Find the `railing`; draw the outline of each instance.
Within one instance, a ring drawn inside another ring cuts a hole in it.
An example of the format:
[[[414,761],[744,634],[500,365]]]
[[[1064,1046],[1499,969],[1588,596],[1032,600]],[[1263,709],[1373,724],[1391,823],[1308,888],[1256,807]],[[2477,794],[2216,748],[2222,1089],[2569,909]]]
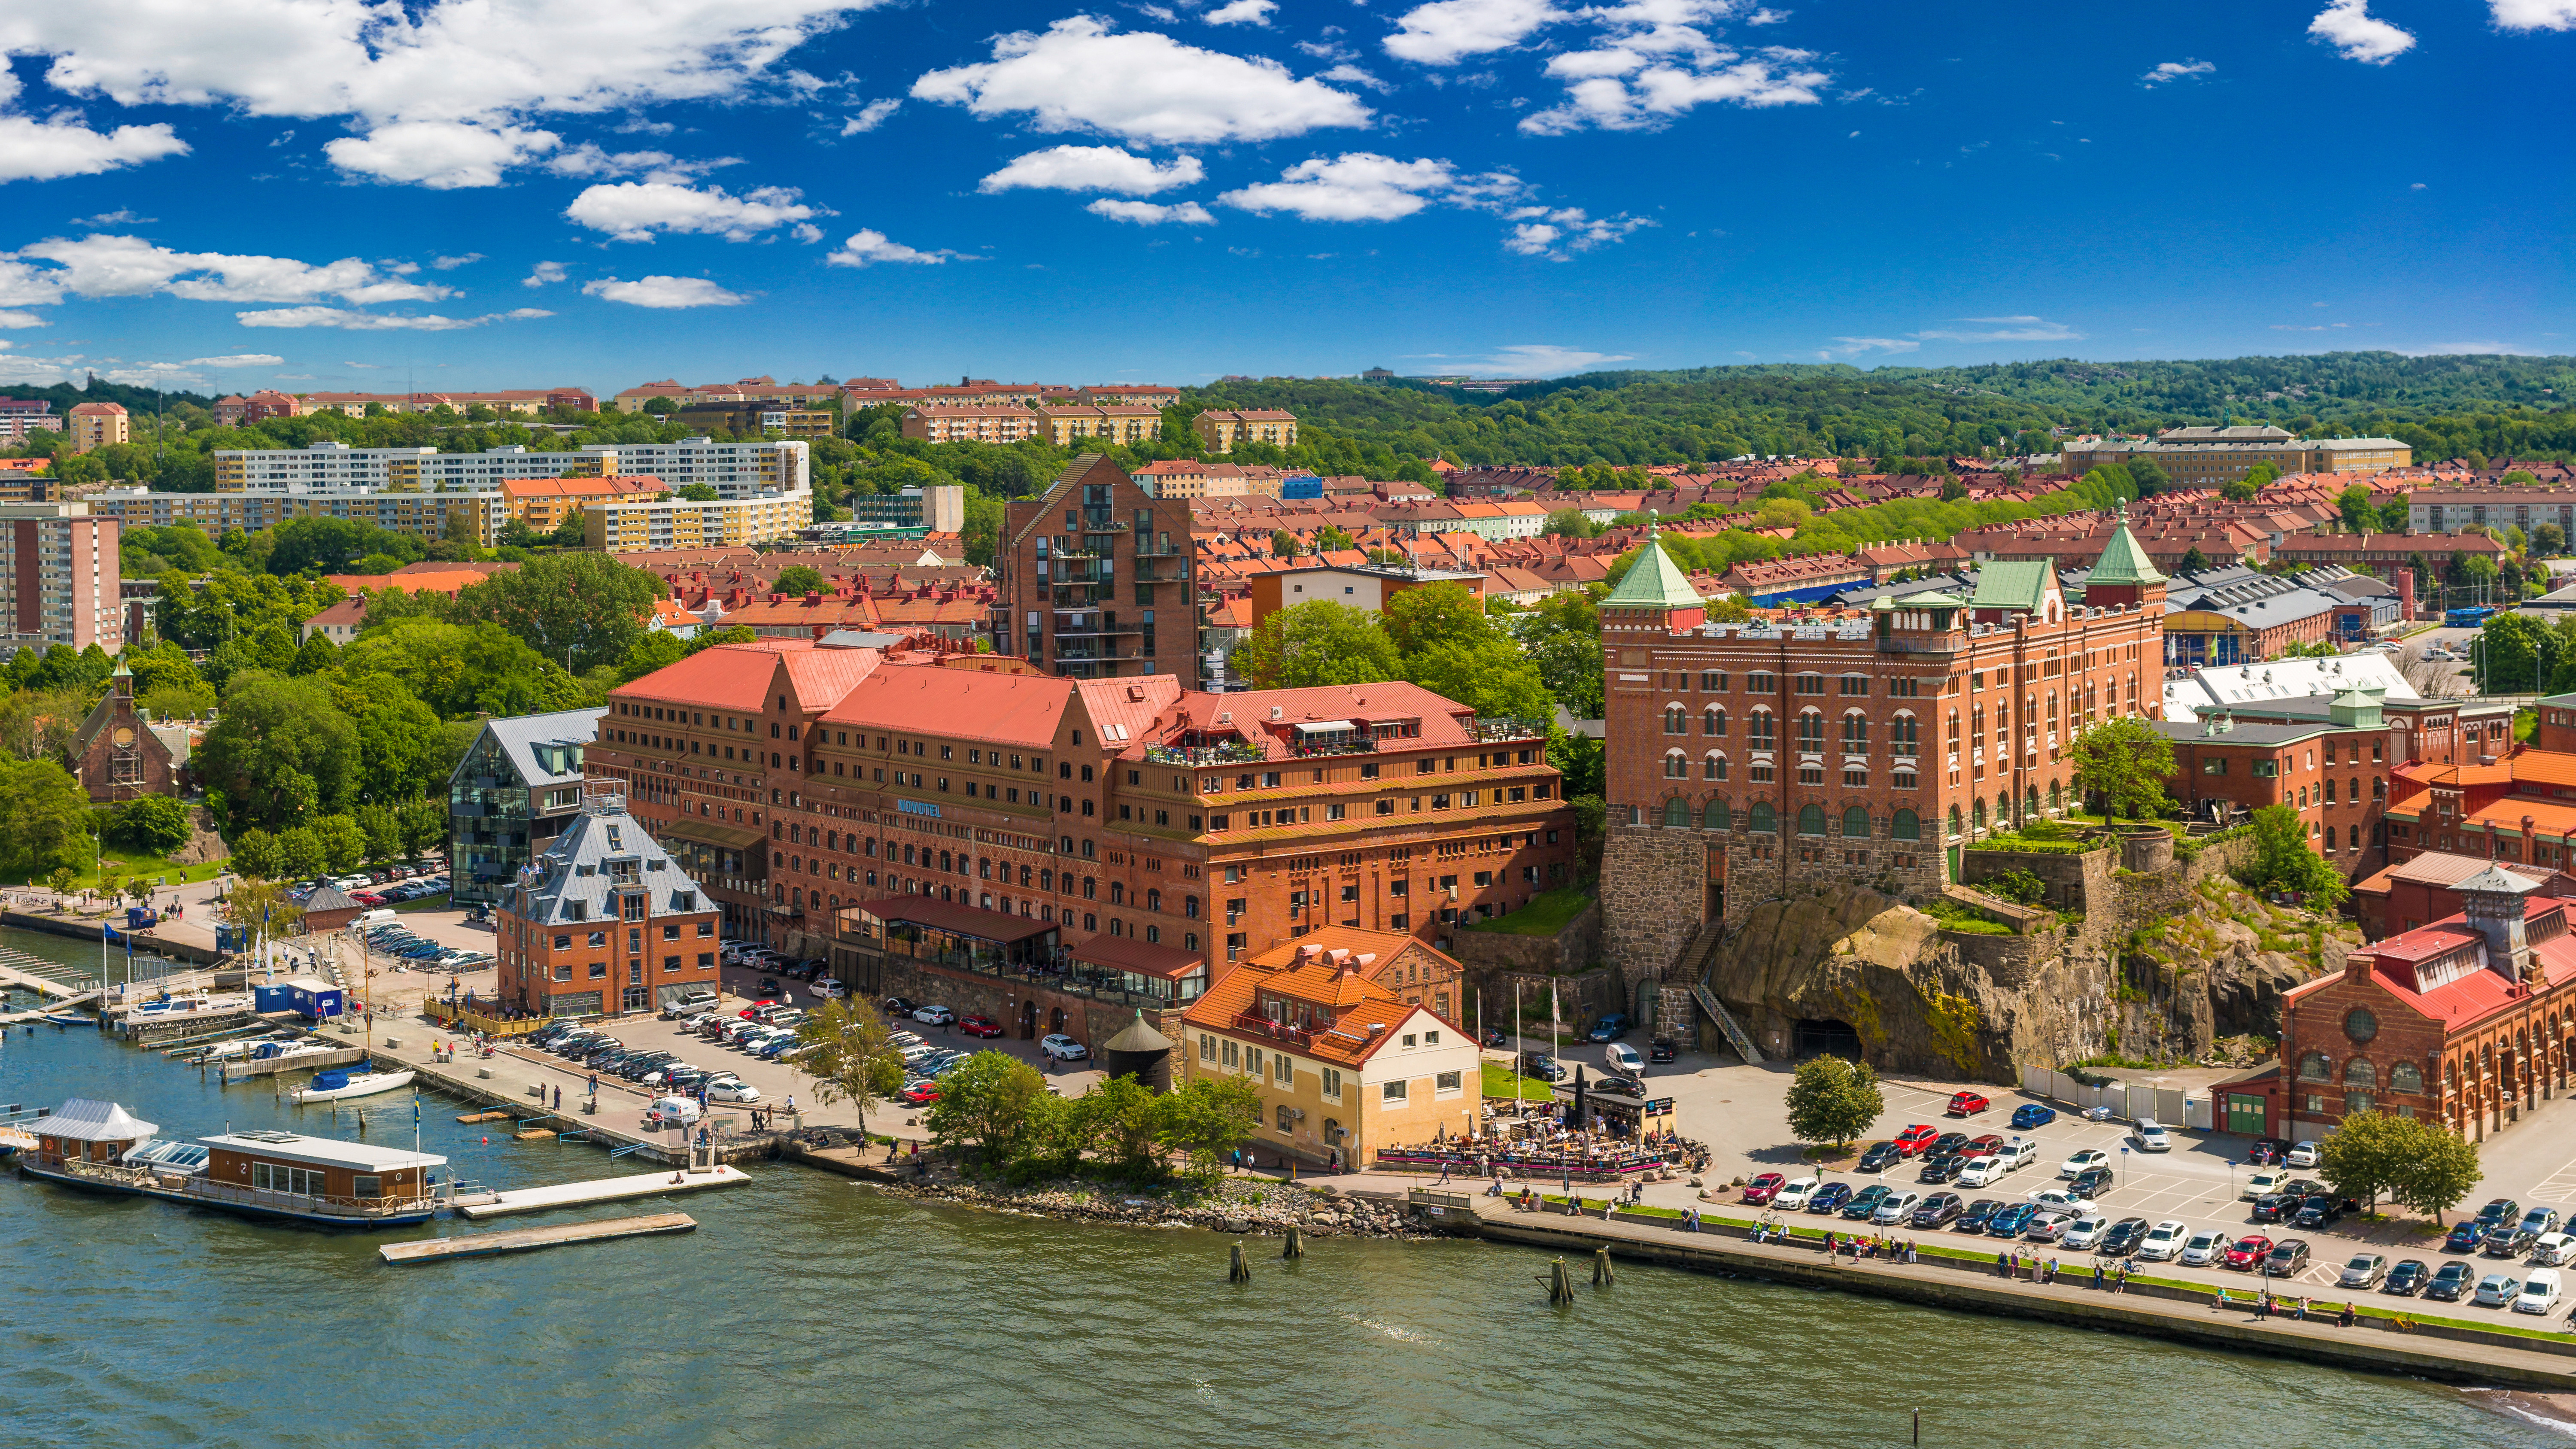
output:
[[[1234,1024],[1236,1029],[1292,1044],[1302,1048],[1312,1047],[1313,1033],[1278,1022],[1254,1013],[1237,1013]]]
[[[178,1190],[191,1197],[362,1220],[379,1218],[405,1212],[435,1210],[438,1199],[428,1196],[368,1198],[301,1194],[218,1183],[200,1176],[190,1176]],[[118,1165],[45,1157],[39,1163],[78,1177],[133,1187],[160,1187],[162,1179],[178,1176]]]
[[[1148,745],[1145,758],[1152,763],[1194,767],[1254,762],[1264,758],[1264,752],[1257,746],[1247,742],[1226,745],[1185,747],[1165,745]]]
[[[1320,740],[1291,746],[1291,754],[1300,757],[1334,755],[1377,751],[1378,745],[1374,738],[1364,735],[1354,735],[1339,740]]]
[[[1544,738],[1547,732],[1547,723],[1543,721],[1503,717],[1478,717],[1467,721],[1467,731],[1472,738],[1480,742],[1490,742]]]
[[[549,1024],[551,1018],[504,1018],[470,1010],[461,1006],[430,1000],[423,1003],[422,1014],[452,1029],[474,1031],[488,1036],[507,1037],[531,1034]]]

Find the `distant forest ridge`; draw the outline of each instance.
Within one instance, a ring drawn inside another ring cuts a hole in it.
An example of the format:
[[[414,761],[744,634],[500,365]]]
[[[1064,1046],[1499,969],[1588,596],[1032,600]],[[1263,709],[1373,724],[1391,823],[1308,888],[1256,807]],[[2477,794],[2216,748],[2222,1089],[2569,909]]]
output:
[[[66,414],[71,406],[84,402],[115,402],[135,413],[150,413],[160,407],[189,404],[210,410],[216,397],[184,391],[157,392],[151,388],[112,383],[92,377],[87,390],[69,383],[39,386],[21,384],[0,386],[0,397],[50,400],[57,415]]]

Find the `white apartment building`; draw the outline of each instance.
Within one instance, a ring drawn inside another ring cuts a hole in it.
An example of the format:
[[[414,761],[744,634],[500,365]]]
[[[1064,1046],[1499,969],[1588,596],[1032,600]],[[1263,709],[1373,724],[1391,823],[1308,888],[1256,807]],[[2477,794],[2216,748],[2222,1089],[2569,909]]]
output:
[[[698,436],[669,444],[590,445],[573,452],[534,451],[515,445],[471,453],[443,453],[431,447],[360,449],[341,442],[321,441],[302,449],[220,450],[215,454],[218,492],[322,493],[367,490],[474,492],[497,489],[503,482],[517,479],[645,474],[661,477],[676,489],[703,481],[727,498],[807,491],[811,482],[809,445],[802,440],[721,442]]]
[[[115,518],[93,514],[86,501],[0,503],[0,617],[10,646],[42,648],[61,643],[78,651],[94,643],[112,655],[123,646],[124,613],[119,584],[119,526]]]

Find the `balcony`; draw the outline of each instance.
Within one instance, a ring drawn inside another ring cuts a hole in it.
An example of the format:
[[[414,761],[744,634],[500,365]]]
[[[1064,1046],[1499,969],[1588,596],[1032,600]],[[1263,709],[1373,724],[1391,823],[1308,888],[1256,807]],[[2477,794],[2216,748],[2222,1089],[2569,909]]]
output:
[[[1175,557],[1191,551],[1186,543],[1178,543],[1158,545],[1145,540],[1141,535],[1133,552],[1137,558]]]
[[[1543,740],[1547,734],[1547,721],[1501,717],[1490,718],[1478,717],[1467,722],[1467,731],[1474,740],[1485,743],[1525,740]]]
[[[1193,767],[1248,763],[1265,758],[1261,748],[1247,741],[1228,744],[1190,747],[1154,744],[1146,747],[1146,759],[1151,763]]]
[[[1086,515],[1081,526],[1081,532],[1094,535],[1127,533],[1131,531],[1131,524],[1101,515]]]
[[[1303,1049],[1311,1049],[1314,1034],[1252,1013],[1238,1013],[1234,1021],[1234,1028],[1239,1032],[1261,1036]]]
[[[1295,744],[1289,747],[1292,757],[1306,757],[1339,755],[1377,751],[1377,744],[1373,737],[1357,733],[1346,736],[1320,738]]]

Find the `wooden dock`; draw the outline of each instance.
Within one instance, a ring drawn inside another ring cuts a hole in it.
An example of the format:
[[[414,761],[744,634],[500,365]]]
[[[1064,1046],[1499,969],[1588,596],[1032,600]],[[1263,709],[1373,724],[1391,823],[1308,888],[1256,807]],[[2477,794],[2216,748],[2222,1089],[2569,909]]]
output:
[[[634,1217],[446,1237],[380,1246],[381,1261],[392,1266],[531,1251],[552,1247],[654,1235],[694,1232],[697,1222],[683,1213],[667,1213]]]
[[[362,1048],[352,1047],[326,1052],[254,1061],[224,1063],[224,1078],[228,1082],[281,1072],[336,1067],[360,1063],[368,1060],[368,1052]]]
[[[25,968],[19,962],[37,962],[39,958],[12,951],[0,951],[0,983],[32,990],[49,997],[68,998],[97,994],[95,986],[84,989]]]
[[[638,1198],[744,1185],[752,1179],[731,1166],[721,1165],[709,1170],[692,1171],[676,1168],[636,1175],[542,1187],[497,1191],[482,1201],[459,1201],[455,1210],[464,1217],[474,1220]]]

